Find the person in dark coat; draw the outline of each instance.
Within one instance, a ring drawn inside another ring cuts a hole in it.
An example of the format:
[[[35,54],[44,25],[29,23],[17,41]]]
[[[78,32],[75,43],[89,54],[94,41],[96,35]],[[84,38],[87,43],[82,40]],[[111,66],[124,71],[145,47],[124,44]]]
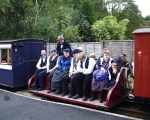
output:
[[[44,75],[48,72],[46,71],[47,65],[47,57],[46,50],[41,50],[41,54],[40,59],[39,59],[37,64],[36,67],[37,68],[35,72],[35,80],[36,78],[35,83],[35,89],[40,90],[44,89],[44,85],[42,80],[40,76],[44,74]]]
[[[56,68],[57,59],[58,57],[56,49],[54,49],[54,51],[53,49],[47,59],[47,73],[43,74],[45,73],[41,74],[40,73],[41,81],[42,79],[44,83],[45,76],[48,75],[49,80],[48,89],[49,89],[48,94],[50,92],[51,86],[50,88],[51,83],[51,79]]]
[[[57,53],[59,56],[63,55],[63,50],[68,48],[70,50],[70,54],[72,52],[70,44],[64,41],[64,39],[63,35],[59,35],[61,36],[58,36],[57,41],[57,48],[56,46]]]
[[[118,76],[119,70],[117,64],[117,62],[115,61],[113,61],[111,67],[109,69],[109,76],[108,87],[111,87],[115,84],[117,76]]]
[[[51,82],[51,88],[52,92],[54,92],[56,94],[61,94],[62,92],[62,95],[66,95],[67,94],[69,90],[68,91],[69,77],[69,70],[71,63],[70,49],[66,48],[68,49],[64,49],[63,51],[63,55],[61,57],[60,55],[57,61],[56,68],[56,69],[53,75]]]
[[[131,74],[132,74],[132,63],[130,63],[127,59],[127,54],[123,53],[116,59],[116,61],[119,71],[121,68],[122,67],[126,67],[127,69],[127,76]]]

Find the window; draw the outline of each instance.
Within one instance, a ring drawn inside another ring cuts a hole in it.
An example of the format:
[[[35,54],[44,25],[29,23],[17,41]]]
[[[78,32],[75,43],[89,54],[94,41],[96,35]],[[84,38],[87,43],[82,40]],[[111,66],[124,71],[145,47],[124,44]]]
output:
[[[1,48],[0,51],[0,64],[11,64],[11,50],[6,48]]]

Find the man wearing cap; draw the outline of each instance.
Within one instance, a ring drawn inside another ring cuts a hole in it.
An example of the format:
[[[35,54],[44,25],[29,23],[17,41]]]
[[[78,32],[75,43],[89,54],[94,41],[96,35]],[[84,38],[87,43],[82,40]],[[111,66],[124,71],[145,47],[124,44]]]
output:
[[[76,74],[80,73],[79,72],[77,68],[78,68],[79,64],[78,54],[83,51],[79,48],[76,49],[74,49],[72,53],[73,55],[73,56],[71,60],[71,64],[69,72],[69,76],[71,80],[70,81],[70,89],[69,98],[73,97],[77,92],[76,85],[75,87],[76,82],[77,81],[73,79],[76,79]]]
[[[35,84],[35,88],[39,90],[43,89],[44,87],[43,83],[40,78],[41,74],[46,73],[47,63],[47,57],[46,50],[41,50],[41,55],[39,60],[38,61],[38,62],[36,66],[37,70],[35,72],[35,76],[36,80]]]
[[[56,94],[61,94],[62,92],[62,95],[66,95],[68,92],[69,75],[69,70],[71,63],[70,49],[68,48],[63,50],[63,55],[58,58],[56,66],[56,69],[53,75],[51,82],[51,88],[52,92],[54,92]]]
[[[71,54],[71,49],[70,44],[64,41],[64,39],[63,35],[59,35],[61,36],[58,36],[57,41],[57,45],[56,49],[59,56],[63,55],[63,50],[68,48],[70,51]]]
[[[95,65],[96,61],[92,58],[86,56],[82,49],[83,48],[77,48],[80,50],[78,54],[78,59],[79,59],[77,63],[77,66],[75,70],[76,72],[72,75],[71,80],[72,85],[71,88],[72,86],[75,90],[73,94],[73,90],[71,95],[68,96],[71,97],[75,99],[77,99],[83,97],[83,100],[87,100],[90,96],[91,88],[92,75]]]
[[[51,79],[56,68],[56,65],[58,57],[56,49],[52,49],[54,50],[51,50],[49,57],[48,55],[47,64],[47,73],[44,75],[45,74],[41,75],[41,79],[45,80],[44,79],[45,75],[46,75],[50,76],[48,77],[49,79],[49,83],[48,87],[50,87],[48,89],[50,90],[51,89],[50,84],[51,86]],[[47,91],[49,92],[51,91]]]

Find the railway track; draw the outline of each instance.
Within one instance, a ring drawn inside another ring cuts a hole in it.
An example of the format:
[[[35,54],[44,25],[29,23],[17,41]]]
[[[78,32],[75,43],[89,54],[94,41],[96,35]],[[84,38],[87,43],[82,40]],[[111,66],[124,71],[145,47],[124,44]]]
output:
[[[129,116],[142,119],[146,120],[150,120],[150,103],[136,103],[132,101],[133,102],[129,101],[126,101],[122,103],[114,108],[110,109],[109,110],[104,108],[105,107],[100,107],[96,110],[100,110],[109,112],[117,114]],[[28,95],[28,96],[40,99],[48,100],[49,102],[49,99],[45,97],[45,98],[37,96],[34,95],[25,90],[26,91],[20,91],[16,93],[21,94]]]
[[[102,107],[99,107],[97,110],[107,111],[108,112],[116,114],[123,115],[136,118],[140,119],[149,120],[150,120],[150,103],[138,103],[126,101],[127,102],[124,102],[114,108],[110,109],[109,110]],[[43,98],[43,97],[36,96],[28,92],[28,90],[20,90],[14,91],[13,89],[13,91],[9,89],[10,90],[6,89],[8,90],[6,91],[10,91],[19,95],[22,95],[28,97],[42,100],[45,99],[43,100],[48,100],[47,98]]]

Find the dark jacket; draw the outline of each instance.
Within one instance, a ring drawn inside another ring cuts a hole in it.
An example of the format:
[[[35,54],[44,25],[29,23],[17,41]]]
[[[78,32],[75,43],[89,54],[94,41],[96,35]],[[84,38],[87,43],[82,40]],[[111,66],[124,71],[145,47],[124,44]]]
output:
[[[63,50],[67,48],[71,49],[70,50],[70,52],[72,52],[70,44],[66,42],[62,43],[64,44],[57,43],[57,48],[56,46],[57,53],[59,56],[63,55]],[[61,46],[62,44],[62,48]]]
[[[71,57],[67,58],[63,57],[65,56],[60,56],[58,60],[58,70],[63,72],[68,71],[69,71],[69,70],[71,63]]]

